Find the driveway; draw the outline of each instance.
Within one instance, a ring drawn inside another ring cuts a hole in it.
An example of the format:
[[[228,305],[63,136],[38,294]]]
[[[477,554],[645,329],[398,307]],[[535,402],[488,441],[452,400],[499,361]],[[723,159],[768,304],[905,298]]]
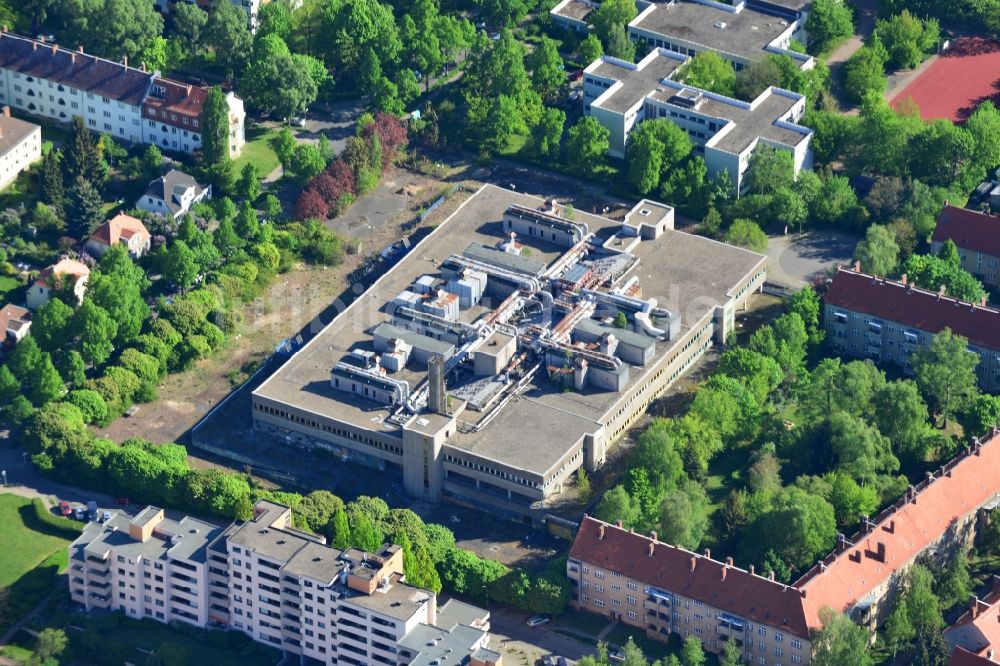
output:
[[[585,656],[595,654],[594,646],[571,638],[553,630],[551,623],[532,628],[526,624],[529,615],[503,607],[496,607],[491,610],[490,648],[504,654],[511,662],[521,664],[534,664],[545,655],[554,654],[576,661]]]
[[[769,239],[768,255],[768,281],[796,290],[839,265],[846,265],[851,263],[855,246],[859,238],[843,233],[826,231],[812,231],[799,235],[788,235]]]

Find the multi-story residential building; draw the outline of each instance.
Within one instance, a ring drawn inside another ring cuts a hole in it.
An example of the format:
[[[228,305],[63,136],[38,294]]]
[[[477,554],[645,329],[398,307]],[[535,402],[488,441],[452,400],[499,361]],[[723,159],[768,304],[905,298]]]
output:
[[[986,666],[999,663],[1000,653],[1000,576],[993,575],[992,588],[983,600],[972,594],[969,600],[969,609],[951,626],[944,630],[944,639],[953,648],[948,666]]]
[[[970,543],[983,512],[996,507],[1000,499],[1000,478],[994,473],[1000,463],[1000,431],[996,427],[984,442],[975,437],[963,453],[907,490],[904,496],[873,519],[863,516],[860,530],[849,538],[839,533],[835,550],[791,585],[777,583],[770,572],[765,576],[736,567],[730,558],[723,562],[659,541],[655,532],[649,537],[585,516],[566,562],[575,606],[644,630],[648,636],[665,641],[669,634],[698,637],[709,651],[718,652],[726,640],[737,641],[748,663],[770,666],[809,663],[811,631],[821,627],[820,610],[826,607],[848,614],[856,623],[874,630],[891,608],[905,571],[921,557],[943,566],[961,547]]]
[[[186,214],[194,204],[211,198],[212,185],[202,186],[191,176],[175,169],[171,169],[167,174],[151,182],[144,194],[136,201],[136,208],[176,219]]]
[[[704,51],[712,51],[731,63],[738,72],[751,63],[762,59],[769,53],[787,55],[803,68],[811,68],[816,64],[810,56],[790,49],[792,39],[805,43],[805,12],[775,3],[739,0],[731,5],[711,0],[673,0],[669,2],[648,4],[628,25],[630,39],[644,44],[651,50],[661,48],[686,56],[693,56]]]
[[[709,550],[702,555],[659,541],[655,532],[647,536],[586,516],[581,524],[567,561],[567,574],[572,584],[572,604],[581,610],[599,614],[643,630],[647,636],[666,642],[672,632],[682,638],[697,637],[708,651],[720,652],[725,641],[734,641],[749,663],[770,666],[777,664],[809,664],[811,645],[806,615],[799,591],[774,580],[773,572],[758,573],[736,567],[730,557],[724,563],[713,559]]]
[[[981,359],[976,370],[981,389],[992,392],[1000,392],[1000,311],[986,305],[985,299],[980,303],[967,303],[948,296],[942,288],[938,293],[913,286],[904,274],[899,282],[861,273],[857,264],[853,270],[840,268],[833,278],[824,299],[824,324],[830,344],[842,353],[896,365],[911,373],[910,356],[919,346],[929,344],[933,336],[946,328],[968,339],[970,351]]]
[[[120,243],[125,246],[130,256],[137,259],[144,255],[150,249],[151,237],[148,231],[141,221],[124,213],[120,213],[113,218],[97,227],[84,246],[88,253],[97,258],[101,258],[111,246]]]
[[[47,267],[41,271],[35,281],[26,293],[26,305],[29,310],[36,311],[48,302],[53,289],[66,287],[67,283],[72,282],[72,290],[78,303],[83,299],[91,270],[84,264],[76,260],[63,257],[57,263]]]
[[[253,430],[272,437],[276,445],[323,449],[336,457],[401,476],[407,494],[433,501],[446,497],[516,519],[542,522],[547,514],[546,501],[560,494],[581,465],[590,471],[603,465],[616,441],[644,413],[648,405],[735,326],[735,314],[764,283],[767,260],[759,254],[674,230],[672,207],[643,200],[620,222],[578,211],[569,219],[559,204],[485,185],[252,393]]]
[[[129,66],[127,62],[117,63],[87,54],[81,48],[75,51],[0,30],[0,102],[33,115],[66,123],[78,115],[92,131],[109,134],[118,140],[134,143],[153,144],[171,150],[190,153],[201,147],[200,109],[207,92],[205,88],[164,79],[157,73]],[[230,151],[235,157],[243,146],[245,115],[242,101],[232,92],[225,95],[230,113]]]
[[[9,106],[4,105],[0,114],[0,189],[5,187],[16,179],[18,175],[41,157],[41,126],[12,117]]]
[[[1000,288],[1000,218],[990,214],[946,205],[940,212],[932,238],[932,252],[936,254],[947,240],[953,241],[959,250],[962,268],[970,273],[988,287],[995,289]]]
[[[186,517],[176,521],[166,518],[162,509],[150,506],[134,517],[117,511],[104,524],[89,522],[81,536],[69,546],[71,599],[89,609],[119,610],[129,616],[233,629],[302,659],[304,663],[407,666],[433,664],[447,655],[447,664],[501,664],[500,656],[488,649],[489,612],[454,600],[438,608],[435,593],[408,585],[403,578],[403,552],[399,546],[385,546],[377,553],[330,548],[321,537],[291,528],[291,509],[261,500],[254,507],[252,520],[223,527]]]
[[[251,33],[255,33],[258,26],[258,14],[261,6],[271,0],[231,0],[233,5],[241,8],[246,12],[248,19],[248,26]],[[212,4],[210,0],[154,0],[154,5],[157,10],[163,14],[169,15],[176,5],[178,1],[183,2],[191,2],[195,3],[206,12],[210,12]],[[298,6],[301,2],[297,3],[292,3],[293,7]]]
[[[609,154],[623,158],[629,134],[636,124],[648,119],[664,119],[684,129],[705,161],[711,176],[726,170],[737,194],[745,188],[750,157],[755,148],[762,143],[791,153],[796,174],[803,169],[812,169],[813,159],[811,147],[812,130],[797,124],[805,112],[805,96],[771,86],[749,103],[688,86],[672,79],[687,57],[657,47],[636,64],[603,55],[584,70],[584,111],[610,130]]]

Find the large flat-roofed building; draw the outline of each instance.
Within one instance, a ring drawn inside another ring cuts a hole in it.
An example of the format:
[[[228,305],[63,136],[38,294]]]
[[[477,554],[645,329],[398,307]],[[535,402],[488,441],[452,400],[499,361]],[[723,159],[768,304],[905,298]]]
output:
[[[489,185],[482,188],[252,393],[254,428],[284,446],[319,447],[342,458],[401,475],[409,495],[432,500],[447,497],[509,516],[542,518],[546,500],[559,494],[568,478],[581,466],[591,471],[603,465],[611,446],[657,396],[734,326],[735,313],[764,282],[766,261],[762,255],[674,230],[672,208],[642,200],[623,223],[577,211],[571,220],[556,205]]]
[[[908,488],[903,497],[871,519],[863,515],[859,531],[849,537],[838,533],[834,550],[789,586],[774,580],[774,574],[736,568],[732,559],[713,560],[708,550],[702,555],[659,541],[654,532],[649,537],[585,516],[567,560],[567,575],[573,586],[572,596],[575,607],[645,630],[647,636],[666,641],[671,633],[700,639],[707,650],[719,653],[725,641],[736,641],[747,663],[771,666],[809,663],[812,632],[821,628],[822,608],[844,613],[873,632],[890,612],[908,567],[922,558],[942,567],[971,541],[983,513],[1000,505],[1000,478],[994,473],[1000,463],[1000,430],[994,428],[983,441],[974,437],[970,446],[948,463],[926,474],[925,480]],[[956,633],[954,643],[982,651],[987,646],[974,629]]]
[[[385,546],[377,553],[330,548],[322,537],[292,529],[290,508],[262,500],[254,506],[252,520],[223,527],[186,517],[174,521],[165,517],[163,509],[148,507],[134,517],[118,511],[102,524],[92,521],[69,547],[70,597],[87,609],[118,610],[132,617],[232,629],[302,659],[302,663],[403,666],[433,664],[448,653],[448,664],[472,664],[489,649],[490,612],[453,600],[438,608],[435,593],[408,585],[403,578],[403,550],[397,545]]]
[[[645,44],[650,50],[661,48],[686,56],[693,56],[705,51],[715,52],[739,70],[771,53],[790,56],[802,68],[811,68],[816,64],[810,56],[789,49],[792,40],[806,42],[804,12],[768,2],[737,2],[731,5],[707,0],[674,0],[666,3],[653,3],[641,11],[628,26],[630,38]]]
[[[969,303],[947,296],[944,291],[934,292],[913,286],[904,275],[899,282],[861,273],[858,266],[853,271],[841,267],[834,277],[824,298],[824,324],[830,344],[840,352],[898,366],[911,373],[910,356],[920,346],[929,344],[933,336],[947,328],[968,339],[969,350],[981,359],[976,369],[980,388],[990,392],[1000,392],[1000,311],[980,303]]]
[[[937,223],[931,239],[931,249],[936,255],[947,240],[953,241],[958,248],[962,267],[987,286],[994,289],[1000,288],[1000,218],[990,214],[946,205],[938,216]]]
[[[684,129],[704,158],[710,175],[726,170],[737,193],[745,189],[750,156],[760,143],[791,153],[796,174],[803,169],[812,169],[813,160],[811,146],[812,130],[798,124],[805,112],[805,96],[771,86],[750,103],[694,88],[672,79],[685,58],[662,48],[656,48],[636,64],[604,56],[586,68],[584,76],[584,109],[610,131],[609,154],[623,158],[629,134],[636,124],[645,120],[664,119]]]

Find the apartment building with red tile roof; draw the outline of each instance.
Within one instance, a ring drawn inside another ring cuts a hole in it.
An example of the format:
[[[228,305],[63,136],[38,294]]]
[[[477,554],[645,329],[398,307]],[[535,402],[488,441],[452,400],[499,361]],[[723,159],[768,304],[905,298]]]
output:
[[[840,352],[884,363],[894,363],[910,373],[909,357],[918,346],[928,344],[933,336],[947,328],[969,340],[969,349],[981,357],[977,372],[980,385],[985,391],[1000,392],[1000,311],[980,303],[970,303],[948,296],[944,291],[936,292],[914,287],[904,275],[899,282],[863,273],[856,269],[840,268],[831,281],[824,299],[824,323],[830,344]]]
[[[973,655],[981,660],[981,663],[995,663],[994,659],[1000,658],[1000,576],[993,576],[992,589],[983,600],[974,595],[970,597],[968,610],[951,626],[944,631],[945,640],[956,650]],[[958,661],[970,659],[963,654]],[[952,665],[956,658],[953,652]]]
[[[1000,430],[995,428],[987,440],[974,439],[962,454],[932,473],[872,520],[864,519],[860,531],[849,538],[838,534],[836,549],[790,586],[734,566],[731,559],[722,562],[658,541],[654,532],[649,537],[585,516],[568,557],[567,574],[573,585],[574,606],[645,630],[648,636],[665,640],[670,633],[700,638],[708,651],[719,652],[725,640],[737,640],[747,660],[765,666],[809,663],[810,631],[821,628],[820,610],[825,607],[848,614],[854,621],[873,629],[888,611],[901,574],[921,556],[946,560],[957,544],[970,540],[981,508],[1000,502]]]
[[[730,558],[723,562],[712,559],[709,550],[702,555],[659,541],[655,532],[648,537],[585,515],[578,531],[567,562],[567,574],[573,585],[573,604],[580,609],[600,614],[645,630],[649,636],[665,641],[671,632],[683,637],[693,635],[701,639],[707,650],[718,653],[726,640],[735,640],[748,661],[755,664],[808,664],[810,655],[809,629],[799,590],[774,580],[773,572],[765,576],[735,566]]]
[[[939,214],[936,227],[932,236],[932,252],[937,253],[947,240],[953,241],[959,250],[962,267],[988,286],[994,288],[1000,287],[1000,217],[977,211],[946,205]]]

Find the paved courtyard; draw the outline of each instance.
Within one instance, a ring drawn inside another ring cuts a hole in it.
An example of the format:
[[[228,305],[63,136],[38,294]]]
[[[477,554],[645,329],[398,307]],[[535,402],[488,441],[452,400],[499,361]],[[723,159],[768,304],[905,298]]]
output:
[[[790,235],[770,238],[768,250],[768,281],[792,289],[797,289],[819,277],[838,265],[847,265],[851,263],[857,238],[844,233],[827,231],[812,231],[799,235]]]

